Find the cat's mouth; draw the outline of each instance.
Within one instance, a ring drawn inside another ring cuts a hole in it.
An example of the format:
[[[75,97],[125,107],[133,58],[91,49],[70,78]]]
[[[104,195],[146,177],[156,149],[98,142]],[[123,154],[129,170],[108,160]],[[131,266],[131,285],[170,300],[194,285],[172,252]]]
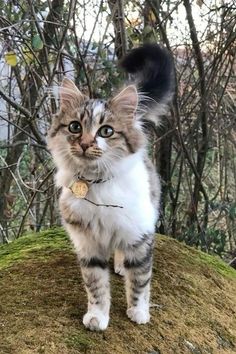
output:
[[[88,160],[95,160],[101,157],[102,155],[102,151],[98,150],[97,150],[92,152],[86,151],[74,151],[73,150],[72,155],[75,157],[79,159]]]

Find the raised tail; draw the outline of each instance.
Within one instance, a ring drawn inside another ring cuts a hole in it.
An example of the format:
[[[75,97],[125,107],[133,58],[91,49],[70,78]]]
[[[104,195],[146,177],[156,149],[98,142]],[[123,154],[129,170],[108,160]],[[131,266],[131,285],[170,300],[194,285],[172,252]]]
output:
[[[165,114],[169,104],[172,100],[175,88],[174,69],[174,65],[172,56],[168,50],[156,44],[146,44],[141,47],[131,50],[121,61],[121,67],[134,78],[135,82],[140,93],[140,101],[141,105],[145,105],[147,108],[154,109],[157,115]],[[151,120],[155,120],[152,116]]]

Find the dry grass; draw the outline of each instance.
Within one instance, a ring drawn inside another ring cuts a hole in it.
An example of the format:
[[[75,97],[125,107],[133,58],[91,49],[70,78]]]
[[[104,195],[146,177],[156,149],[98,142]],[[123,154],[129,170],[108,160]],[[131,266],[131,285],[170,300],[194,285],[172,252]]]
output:
[[[0,247],[0,353],[19,354],[37,353],[58,354],[90,353],[105,354],[148,353],[175,354],[188,353],[201,354],[208,353],[219,354],[236,352],[236,272],[215,258],[208,256],[166,237],[157,236],[154,270],[152,286],[152,301],[154,305],[151,310],[152,318],[150,324],[138,326],[130,322],[125,314],[126,308],[123,281],[120,277],[112,275],[112,297],[111,320],[108,330],[101,333],[88,332],[82,325],[82,317],[86,309],[86,298],[76,258],[61,228],[26,237],[8,246]]]

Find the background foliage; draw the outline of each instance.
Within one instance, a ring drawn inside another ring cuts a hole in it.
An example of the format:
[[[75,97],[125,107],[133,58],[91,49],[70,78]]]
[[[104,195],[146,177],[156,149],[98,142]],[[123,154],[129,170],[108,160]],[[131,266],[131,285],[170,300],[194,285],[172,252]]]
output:
[[[124,78],[117,65],[119,59],[131,48],[146,42],[161,42],[172,52],[175,61],[176,93],[170,115],[163,118],[163,126],[150,132],[152,158],[162,179],[162,216],[158,226],[159,231],[196,246],[207,252],[215,253],[227,259],[236,258],[236,173],[235,68],[236,8],[232,1],[193,0],[167,1],[156,0],[144,1],[87,0],[15,1],[0,1],[0,243],[9,242],[31,228],[38,231],[60,223],[57,208],[57,192],[53,180],[54,167],[46,147],[46,133],[52,115],[57,109],[57,93],[55,88],[65,75],[73,79],[84,92],[94,97],[106,97],[122,85]]]

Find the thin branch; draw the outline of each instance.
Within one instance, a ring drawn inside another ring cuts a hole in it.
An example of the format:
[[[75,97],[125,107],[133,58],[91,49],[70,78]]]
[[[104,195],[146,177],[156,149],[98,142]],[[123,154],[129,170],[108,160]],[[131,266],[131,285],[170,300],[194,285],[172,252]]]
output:
[[[21,221],[21,222],[16,238],[19,238],[21,236],[23,229],[26,217],[27,217],[28,213],[30,210],[32,204],[38,192],[37,192],[37,189],[33,194],[28,204],[27,208],[23,217]],[[49,172],[41,182],[38,186],[38,189],[37,187],[38,191],[43,185],[50,177],[50,176],[54,173],[55,169],[54,167],[53,169],[49,171]]]
[[[10,172],[20,192],[23,198],[23,199],[27,205],[27,198],[22,189],[15,175],[11,170],[10,168]],[[29,213],[30,211],[31,217],[35,220],[36,220],[35,216],[32,211],[30,207],[29,209]],[[0,154],[0,158],[7,167],[8,167],[7,163],[5,161],[1,155]]]
[[[37,142],[38,142],[38,139],[37,139],[32,135],[29,133],[24,129],[12,121],[10,121],[10,120],[6,118],[1,115],[0,118],[7,122],[11,125],[12,125],[18,129],[33,140]],[[40,145],[44,146],[47,144],[44,141],[43,144]],[[27,127],[28,126],[24,127],[27,128]]]
[[[27,119],[30,119],[31,117],[31,112],[27,109],[19,104],[14,100],[12,99],[8,96],[0,89],[0,96],[8,103],[19,112],[24,115]]]

